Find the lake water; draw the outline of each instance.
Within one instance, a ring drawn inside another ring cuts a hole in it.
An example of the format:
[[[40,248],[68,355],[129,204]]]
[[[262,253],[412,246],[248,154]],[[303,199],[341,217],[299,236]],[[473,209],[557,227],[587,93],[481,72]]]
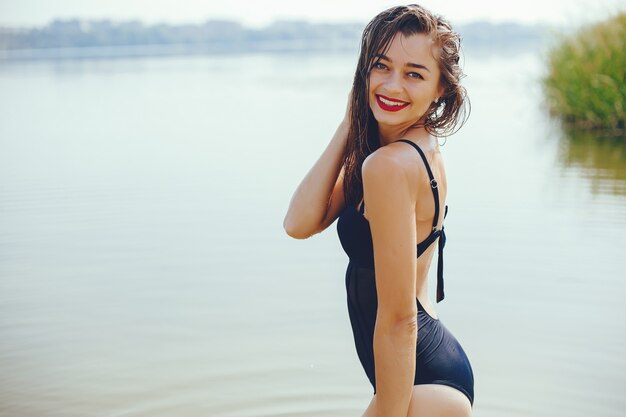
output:
[[[266,417],[273,416],[358,417],[373,395],[354,348],[345,299],[344,276],[347,260],[336,235],[336,225],[307,240],[290,239],[281,225],[293,191],[328,143],[344,110],[355,61],[355,53],[171,57],[0,62],[0,416],[105,416]],[[616,417],[626,414],[626,280],[626,152],[623,142],[566,133],[547,116],[538,81],[543,71],[538,53],[467,54],[464,68],[473,111],[467,124],[442,147],[449,181],[446,258],[446,299],[435,306],[439,317],[461,342],[472,363],[475,376],[475,416]],[[435,267],[429,276],[434,293]]]

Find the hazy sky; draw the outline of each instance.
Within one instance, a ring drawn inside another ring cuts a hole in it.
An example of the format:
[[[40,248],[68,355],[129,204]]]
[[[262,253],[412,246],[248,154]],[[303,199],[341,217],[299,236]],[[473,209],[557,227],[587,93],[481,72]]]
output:
[[[404,3],[396,1],[344,0],[310,0],[306,1],[290,0],[245,0],[239,1],[217,0],[0,0],[0,26],[23,26],[42,25],[55,18],[108,18],[117,20],[140,19],[147,23],[163,22],[174,23],[188,22],[195,23],[217,18],[236,19],[249,26],[263,26],[277,19],[303,19],[311,21],[346,21],[365,22],[387,7]],[[484,19],[496,21],[547,22],[561,25],[572,24],[577,25],[590,21],[602,19],[613,12],[626,9],[626,0],[525,0],[521,1],[491,0],[429,0],[418,2],[433,11],[449,18],[453,23]]]

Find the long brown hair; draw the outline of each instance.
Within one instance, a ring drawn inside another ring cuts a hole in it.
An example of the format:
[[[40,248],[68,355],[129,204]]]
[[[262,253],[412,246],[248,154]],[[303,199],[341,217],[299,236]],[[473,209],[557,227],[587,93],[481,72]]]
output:
[[[378,14],[365,28],[363,32],[359,57],[353,83],[351,102],[350,125],[347,143],[343,158],[344,166],[344,196],[347,204],[357,204],[363,195],[361,168],[366,157],[380,147],[380,139],[378,133],[378,125],[369,106],[368,97],[370,71],[379,52],[385,53],[394,37],[398,32],[408,36],[419,33],[429,35],[439,49],[440,82],[445,91],[437,103],[433,103],[414,127],[422,126],[433,136],[448,136],[458,131],[469,115],[469,102],[465,88],[460,84],[460,80],[464,75],[459,65],[460,47],[460,36],[443,17],[433,14],[422,6],[412,5],[392,7]]]

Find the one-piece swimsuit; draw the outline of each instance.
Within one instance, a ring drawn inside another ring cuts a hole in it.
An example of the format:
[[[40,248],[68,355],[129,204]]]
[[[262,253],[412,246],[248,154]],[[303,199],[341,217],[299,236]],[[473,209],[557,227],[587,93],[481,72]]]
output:
[[[369,222],[364,216],[364,202],[359,210],[352,204],[346,206],[339,216],[337,223],[337,231],[341,244],[349,259],[345,279],[349,315],[358,357],[376,394],[375,368],[373,348],[374,332],[377,309],[377,299],[373,244]],[[416,296],[418,328],[414,385],[425,384],[440,384],[450,386],[459,390],[466,395],[473,407],[474,400],[474,381],[472,368],[468,358],[458,341],[440,320],[429,316]],[[425,165],[429,178],[429,184],[433,193],[435,208],[431,232],[428,237],[417,245],[417,257],[424,253],[435,240],[439,239],[437,270],[437,303],[444,299],[443,276],[443,250],[446,239],[443,226],[437,229],[440,206],[437,184],[425,155],[419,146],[405,138],[397,141],[408,143],[418,151]],[[445,220],[448,208],[446,204],[444,215]]]

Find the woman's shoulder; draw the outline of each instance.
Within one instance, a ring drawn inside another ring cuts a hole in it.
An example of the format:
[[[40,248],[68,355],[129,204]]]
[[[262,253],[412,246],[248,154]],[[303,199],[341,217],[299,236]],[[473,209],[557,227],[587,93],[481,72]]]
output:
[[[363,175],[367,171],[373,174],[386,173],[391,175],[404,172],[407,167],[406,159],[403,150],[394,144],[390,144],[377,149],[365,158],[362,165],[362,171]]]
[[[362,176],[364,188],[371,190],[379,189],[374,194],[393,192],[402,194],[413,195],[415,191],[419,189],[419,177],[422,175],[416,167],[415,160],[411,159],[411,155],[401,146],[395,143],[384,146],[378,149],[369,155],[364,161],[362,167]]]
[[[366,171],[370,171],[370,174],[387,176],[395,174],[404,176],[409,184],[415,186],[421,183],[420,179],[423,175],[427,175],[425,166],[415,149],[410,145],[401,141],[396,141],[379,148],[373,152],[364,160],[362,168],[362,173],[365,177]],[[427,155],[437,153],[437,151],[420,145],[420,149]]]

